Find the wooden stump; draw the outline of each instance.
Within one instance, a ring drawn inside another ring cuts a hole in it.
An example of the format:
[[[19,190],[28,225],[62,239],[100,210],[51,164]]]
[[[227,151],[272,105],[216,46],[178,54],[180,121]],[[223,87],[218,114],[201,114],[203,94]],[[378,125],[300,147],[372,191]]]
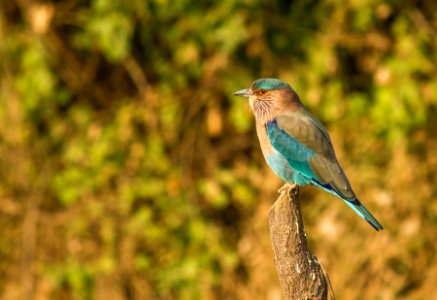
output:
[[[300,207],[298,200],[298,186],[294,187],[287,185],[281,189],[281,193],[279,197],[268,213],[270,233],[273,248],[276,267],[284,300],[299,299],[328,299],[328,293],[330,292],[330,298],[334,299],[328,276],[318,262],[316,257],[311,254],[308,248]]]

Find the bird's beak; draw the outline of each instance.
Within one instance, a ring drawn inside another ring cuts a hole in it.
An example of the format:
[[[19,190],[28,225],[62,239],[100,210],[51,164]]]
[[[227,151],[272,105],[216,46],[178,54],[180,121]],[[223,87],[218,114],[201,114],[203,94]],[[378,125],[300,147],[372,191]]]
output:
[[[234,91],[234,95],[243,97],[248,98],[252,95],[252,93],[249,88],[245,89],[239,90],[235,92]]]

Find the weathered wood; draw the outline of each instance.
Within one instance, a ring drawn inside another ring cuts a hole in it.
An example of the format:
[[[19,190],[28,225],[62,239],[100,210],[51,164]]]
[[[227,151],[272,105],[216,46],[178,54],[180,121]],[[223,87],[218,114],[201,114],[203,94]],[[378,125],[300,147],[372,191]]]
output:
[[[286,185],[280,191],[280,196],[270,210],[268,215],[270,232],[275,259],[276,267],[284,300],[299,299],[328,299],[328,293],[331,292],[330,298],[334,299],[328,276],[318,262],[316,257],[311,254],[308,248],[300,207],[298,200],[298,187]]]

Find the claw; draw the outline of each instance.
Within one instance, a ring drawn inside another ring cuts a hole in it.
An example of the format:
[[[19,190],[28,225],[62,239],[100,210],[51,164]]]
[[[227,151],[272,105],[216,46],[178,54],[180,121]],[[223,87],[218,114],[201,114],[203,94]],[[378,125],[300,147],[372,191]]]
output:
[[[289,184],[290,183],[286,183],[280,188],[279,188],[277,192],[280,194],[283,192],[289,191],[288,192],[290,193],[294,193],[297,197],[299,194],[299,185],[298,187],[297,183]]]
[[[295,189],[299,190],[299,185],[298,187],[297,183],[292,183],[294,184],[290,185],[289,184],[290,190],[295,190]]]
[[[295,183],[290,186],[290,191],[289,189],[290,194],[294,194],[296,198],[297,197],[299,196],[299,186]]]
[[[277,190],[278,193],[280,194],[285,191],[291,187],[291,185],[287,183],[285,183],[282,187]]]

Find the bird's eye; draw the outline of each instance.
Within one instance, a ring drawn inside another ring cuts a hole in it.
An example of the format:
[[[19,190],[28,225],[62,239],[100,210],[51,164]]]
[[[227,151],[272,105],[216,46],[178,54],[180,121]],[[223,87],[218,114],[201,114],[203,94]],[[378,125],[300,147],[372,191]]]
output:
[[[264,94],[268,91],[265,89],[259,89],[259,93],[263,95]]]

